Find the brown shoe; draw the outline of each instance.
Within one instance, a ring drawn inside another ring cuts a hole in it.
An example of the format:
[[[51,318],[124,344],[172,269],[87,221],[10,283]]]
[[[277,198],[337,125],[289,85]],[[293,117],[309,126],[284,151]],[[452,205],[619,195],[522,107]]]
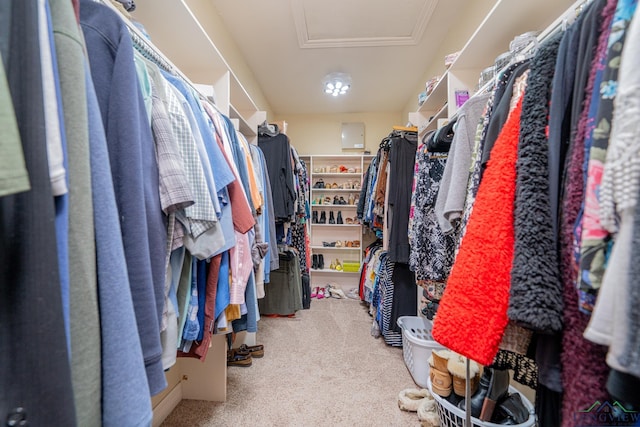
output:
[[[242,344],[239,348],[238,350],[243,353],[250,354],[252,358],[262,358],[264,355],[264,346],[262,345],[249,346],[245,344]]]
[[[227,351],[227,366],[233,366],[248,367],[252,365],[252,359],[251,354],[243,354],[235,350],[237,349],[232,349]]]

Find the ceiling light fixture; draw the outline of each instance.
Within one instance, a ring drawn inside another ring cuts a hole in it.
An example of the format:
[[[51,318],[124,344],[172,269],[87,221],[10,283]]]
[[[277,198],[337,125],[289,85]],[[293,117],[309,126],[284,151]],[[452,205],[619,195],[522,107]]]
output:
[[[351,86],[351,77],[345,73],[341,73],[335,72],[329,74],[325,76],[323,84],[324,92],[331,95],[335,97],[346,94],[349,90]]]

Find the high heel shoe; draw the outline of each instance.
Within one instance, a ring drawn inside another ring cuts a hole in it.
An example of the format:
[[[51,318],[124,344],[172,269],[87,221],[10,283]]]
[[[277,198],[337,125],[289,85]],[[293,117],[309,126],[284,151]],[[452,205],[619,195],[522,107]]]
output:
[[[339,224],[344,224],[342,216],[341,211],[338,211],[337,214],[336,223]]]
[[[334,216],[334,212],[332,211],[330,211],[329,222],[329,224],[336,224],[335,218]]]
[[[341,263],[338,259],[336,259],[335,264],[335,270],[338,271],[343,271],[343,267]]]
[[[322,211],[320,215],[319,222],[319,224],[326,224],[327,219],[326,218],[326,212],[324,211]]]
[[[502,370],[494,369],[492,374],[488,391],[483,403],[482,409],[480,414],[479,419],[483,421],[491,421],[492,416],[497,404],[507,396],[510,379],[509,370]]]

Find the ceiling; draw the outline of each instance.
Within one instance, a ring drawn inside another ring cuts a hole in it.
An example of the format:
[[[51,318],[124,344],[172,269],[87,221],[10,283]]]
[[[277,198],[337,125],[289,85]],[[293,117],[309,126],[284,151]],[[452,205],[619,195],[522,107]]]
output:
[[[225,23],[229,32],[238,46],[275,114],[279,115],[372,112],[401,112],[412,99],[417,99],[416,87],[420,85],[425,71],[431,62],[445,60],[433,57],[450,28],[455,28],[455,16],[464,4],[465,0],[347,0],[211,0]],[[353,85],[346,96],[334,97],[323,93],[323,77],[332,72],[343,72],[351,75]]]

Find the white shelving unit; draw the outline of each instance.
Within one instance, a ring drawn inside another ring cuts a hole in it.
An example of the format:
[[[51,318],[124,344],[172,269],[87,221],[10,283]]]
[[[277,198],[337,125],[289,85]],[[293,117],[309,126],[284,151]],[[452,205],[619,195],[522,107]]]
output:
[[[459,55],[453,63],[443,74],[431,93],[417,111],[409,114],[409,121],[418,127],[421,135],[426,131],[436,129],[438,119],[453,117],[457,111],[455,96],[456,90],[467,90],[471,97],[476,91],[479,78],[482,70],[493,65],[496,59],[500,54],[509,50],[509,44],[516,36],[529,31],[542,31],[561,21],[563,16],[570,18],[575,15],[575,9],[584,1],[566,0],[498,0],[482,22],[460,51]]]
[[[357,286],[358,280],[358,271],[341,271],[329,268],[333,262],[338,260],[341,264],[345,261],[352,261],[361,266],[363,249],[366,245],[363,229],[356,217],[357,204],[354,200],[360,195],[363,176],[373,155],[316,155],[304,156],[308,166],[310,181],[310,204],[312,215],[310,223],[310,235],[312,255],[324,258],[324,269],[312,268],[310,273],[311,287],[324,286],[329,283],[337,283],[346,291],[351,287]],[[327,246],[323,243],[334,243],[339,241],[343,245],[339,247]],[[345,243],[358,241],[358,247],[347,247]],[[332,169],[341,167],[347,168],[347,172],[336,172]],[[337,212],[341,213],[343,224],[337,224]],[[345,200],[348,204],[333,203],[336,198]],[[319,222],[324,211],[326,223],[316,222],[316,215]],[[334,215],[335,224],[328,223],[332,211]],[[319,188],[314,188],[321,179],[325,187]],[[352,188],[326,188],[327,183],[331,187],[343,187],[347,184]],[[325,203],[325,198],[329,198],[329,203]],[[356,182],[358,188],[353,188]],[[350,198],[354,203],[349,203]],[[354,172],[348,172],[350,168]]]

